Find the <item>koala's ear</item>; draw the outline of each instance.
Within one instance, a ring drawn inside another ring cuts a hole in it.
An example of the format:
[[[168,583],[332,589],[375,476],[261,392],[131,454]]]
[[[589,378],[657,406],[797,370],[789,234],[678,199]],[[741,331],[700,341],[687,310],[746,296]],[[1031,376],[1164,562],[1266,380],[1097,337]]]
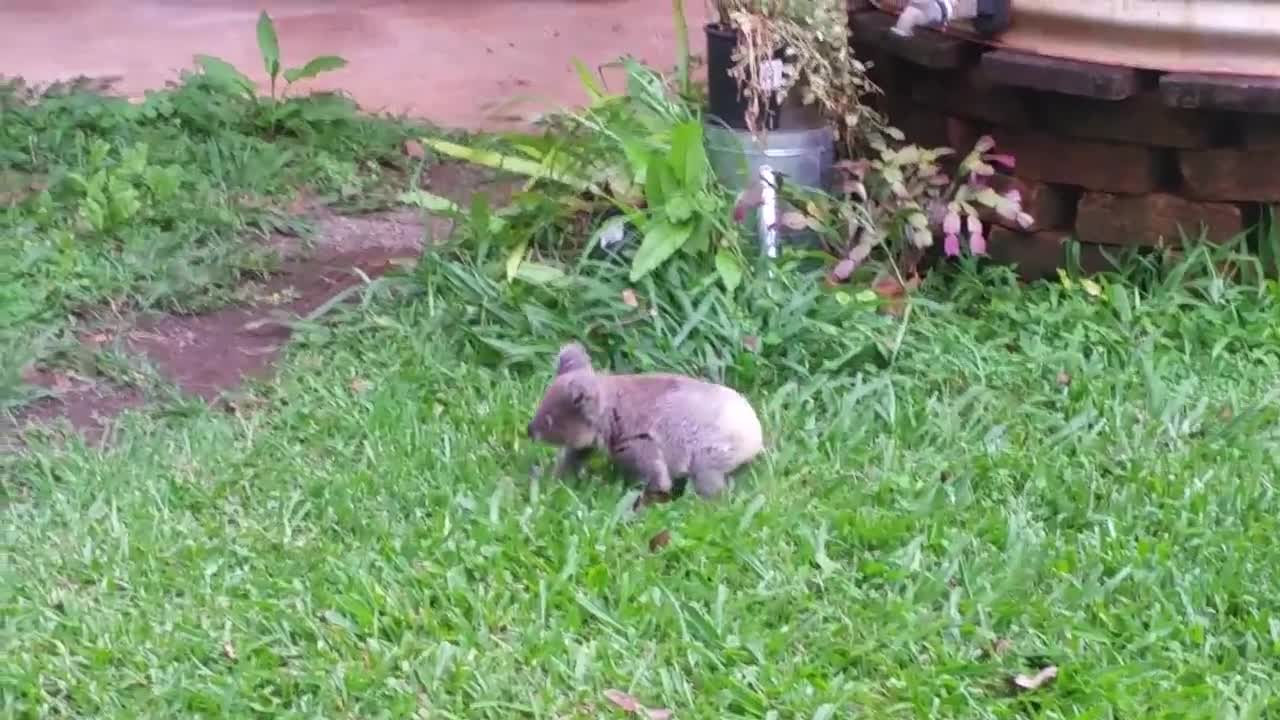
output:
[[[568,372],[586,369],[592,369],[591,361],[584,347],[576,341],[563,346],[558,355],[556,375],[562,375]]]
[[[600,404],[599,389],[599,379],[592,375],[576,376],[567,380],[567,386],[568,394],[575,409],[583,416],[587,418],[594,418],[598,413]]]

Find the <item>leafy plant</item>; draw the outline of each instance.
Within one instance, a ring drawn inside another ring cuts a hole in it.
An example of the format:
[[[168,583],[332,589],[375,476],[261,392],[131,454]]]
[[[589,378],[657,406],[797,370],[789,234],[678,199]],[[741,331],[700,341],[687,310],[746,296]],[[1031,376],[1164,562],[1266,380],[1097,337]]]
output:
[[[754,135],[766,132],[760,121],[770,101],[781,104],[796,91],[801,104],[810,105],[816,103],[826,117],[837,126],[847,154],[855,154],[865,138],[884,134],[883,120],[861,100],[864,96],[879,91],[866,75],[866,66],[856,58],[849,42],[848,11],[845,0],[714,0],[713,6],[721,27],[737,31],[738,42],[732,57],[735,65],[729,70],[747,104],[746,120],[748,130]]]
[[[77,215],[95,233],[110,234],[132,223],[149,220],[174,200],[186,178],[186,172],[178,165],[156,165],[149,162],[149,146],[145,143],[137,143],[120,151],[118,161],[110,158],[114,146],[100,138],[96,138],[90,144],[86,165],[93,169],[87,176],[77,172],[67,172],[66,181],[70,200],[77,205]]]
[[[258,44],[264,61],[264,66],[271,80],[271,95],[275,97],[276,83],[282,68],[278,41],[273,22],[264,9],[260,14],[257,29]],[[297,81],[315,77],[324,73],[338,70],[346,66],[347,62],[341,57],[333,55],[320,55],[309,60],[301,66],[283,69],[283,76],[288,86],[292,86]]]
[[[273,21],[264,9],[260,13],[256,28],[257,42],[265,70],[269,78],[271,100],[277,101],[277,82],[282,75],[286,83],[285,96],[295,82],[316,77],[322,74],[338,70],[346,66],[347,62],[344,58],[334,55],[324,55],[316,56],[300,66],[287,68],[282,66],[279,41]],[[252,99],[256,99],[256,85],[249,77],[229,63],[219,58],[203,54],[196,56],[196,60],[205,73],[228,89],[245,94]]]
[[[897,262],[933,245],[936,237],[942,236],[944,254],[950,257],[960,255],[962,238],[971,254],[982,255],[986,252],[984,213],[991,212],[1027,228],[1035,220],[1021,209],[1021,197],[1015,189],[1002,195],[987,184],[997,164],[1011,168],[1015,162],[1011,156],[994,153],[994,139],[984,135],[958,163],[954,178],[948,175],[942,162],[955,151],[944,147],[928,149],[913,145],[893,146],[877,141],[874,157],[837,162],[840,179],[834,194],[783,185],[783,193],[798,210],[785,213],[779,223],[791,229],[811,229],[824,239],[827,249],[837,260],[828,277],[832,282],[843,282],[878,248],[883,246]],[[760,202],[758,182],[738,199],[738,214]]]
[[[630,252],[629,279],[634,282],[646,277],[678,253],[705,258],[725,287],[732,292],[747,271],[738,247],[739,231],[729,220],[730,198],[714,177],[705,148],[700,114],[671,89],[665,77],[631,58],[618,62],[626,71],[626,91],[612,94],[579,63],[579,76],[591,102],[583,111],[560,115],[552,121],[560,136],[507,135],[505,152],[468,146],[424,137],[423,143],[441,154],[524,175],[534,184],[550,182],[575,195],[567,204],[580,208],[581,215],[606,221],[584,252],[612,245],[610,234],[640,238]],[[521,264],[537,251],[515,225],[508,226],[503,244],[511,249],[507,275],[514,279]],[[404,197],[418,204],[445,209],[448,205],[415,190]]]

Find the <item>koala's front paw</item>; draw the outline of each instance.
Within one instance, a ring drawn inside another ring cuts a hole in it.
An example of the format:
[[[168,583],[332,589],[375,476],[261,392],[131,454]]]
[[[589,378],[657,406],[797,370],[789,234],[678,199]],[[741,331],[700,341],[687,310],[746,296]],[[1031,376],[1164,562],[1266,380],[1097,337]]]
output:
[[[648,506],[653,505],[670,502],[672,499],[672,493],[646,489],[637,498],[633,506],[633,510],[637,512]]]
[[[576,478],[583,463],[591,453],[591,449],[584,449],[578,450],[565,448],[561,451],[554,466],[553,473],[557,478],[566,479]]]

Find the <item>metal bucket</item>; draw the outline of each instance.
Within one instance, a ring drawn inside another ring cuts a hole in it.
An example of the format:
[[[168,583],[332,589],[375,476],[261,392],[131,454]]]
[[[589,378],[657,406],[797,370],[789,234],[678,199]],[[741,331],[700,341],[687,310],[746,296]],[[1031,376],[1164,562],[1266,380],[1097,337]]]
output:
[[[704,126],[706,150],[714,172],[724,186],[734,192],[742,191],[753,179],[758,178],[761,165],[768,165],[774,172],[785,176],[785,182],[826,191],[831,187],[835,157],[835,134],[830,127],[803,129],[771,130],[757,140],[748,131],[731,129],[709,120]],[[782,230],[782,237],[789,243],[812,245],[817,239],[812,231],[796,231]]]

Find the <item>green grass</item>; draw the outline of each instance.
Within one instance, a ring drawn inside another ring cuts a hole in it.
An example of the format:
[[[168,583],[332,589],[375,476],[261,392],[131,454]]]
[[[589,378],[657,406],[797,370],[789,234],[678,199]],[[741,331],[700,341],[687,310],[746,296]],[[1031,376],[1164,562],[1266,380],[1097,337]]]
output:
[[[980,283],[963,276],[929,281],[890,363],[868,361],[828,373],[784,355],[725,350],[737,381],[759,407],[774,447],[719,504],[687,497],[632,518],[626,511],[632,490],[604,471],[569,485],[539,475],[552,453],[529,445],[522,432],[550,369],[482,362],[474,339],[445,321],[474,311],[466,298],[438,296],[439,284],[408,304],[373,306],[322,336],[303,338],[276,385],[257,388],[262,408],[239,416],[189,409],[184,417],[134,417],[109,453],[47,447],[7,461],[0,591],[0,711],[7,717],[621,717],[602,694],[615,687],[684,718],[1187,718],[1262,718],[1280,711],[1278,509],[1278,294],[1205,280],[1184,291],[1176,283],[1104,284],[1097,297],[1078,286],[1042,285],[1025,291],[990,275]],[[808,311],[852,335],[892,348],[902,328],[897,321],[822,295]],[[1009,692],[1008,679],[1049,664],[1061,671],[1055,683],[1024,695]],[[651,553],[648,539],[666,528],[671,544]]]
[[[0,362],[0,410],[21,404],[29,395],[13,375],[23,364],[47,355],[68,341],[64,332],[72,316],[102,309],[200,310],[228,301],[239,277],[270,269],[275,255],[260,241],[271,233],[305,234],[309,228],[290,206],[299,192],[340,208],[384,202],[404,184],[391,185],[421,162],[405,157],[401,142],[422,129],[406,121],[360,114],[346,98],[332,95],[301,96],[279,102],[230,91],[203,74],[187,74],[171,87],[151,92],[139,103],[74,88],[69,92],[40,94],[13,82],[0,88]]]

